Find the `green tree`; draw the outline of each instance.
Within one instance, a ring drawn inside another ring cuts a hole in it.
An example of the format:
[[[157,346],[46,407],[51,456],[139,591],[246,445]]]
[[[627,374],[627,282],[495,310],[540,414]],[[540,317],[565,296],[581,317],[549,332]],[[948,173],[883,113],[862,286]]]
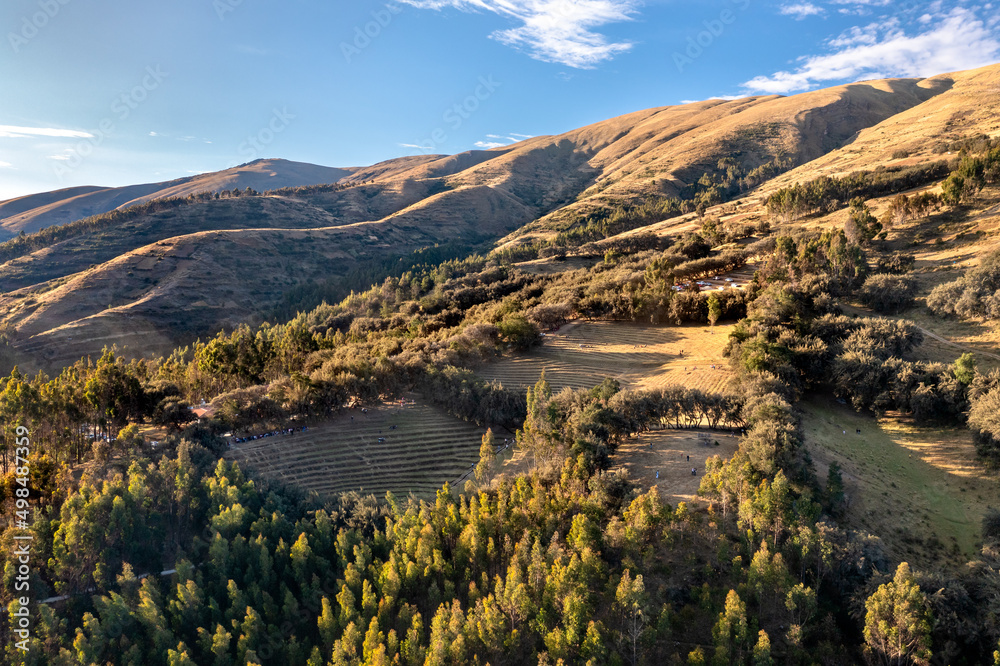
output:
[[[483,435],[479,454],[479,461],[475,468],[475,476],[477,481],[481,484],[488,484],[492,478],[496,468],[497,460],[495,445],[495,441],[492,429],[488,429],[486,433]]]
[[[630,572],[627,568],[623,573],[616,591],[615,604],[621,614],[623,631],[628,643],[633,666],[639,663],[641,643],[647,624],[647,599],[642,575],[632,577]]]
[[[718,295],[714,292],[712,292],[707,300],[708,314],[708,320],[711,326],[714,326],[721,316],[722,312],[722,305]]]
[[[956,379],[961,383],[967,386],[975,379],[976,373],[976,363],[974,355],[970,352],[965,352],[957,359],[953,365],[953,373]]]
[[[908,563],[904,562],[899,564],[893,580],[880,586],[865,602],[866,614],[864,632],[867,655],[887,666],[901,666],[905,664],[928,664],[931,657],[931,617],[926,597],[914,581]]]
[[[719,614],[719,618],[713,628],[713,637],[716,648],[713,663],[719,666],[742,663],[748,640],[748,625],[746,613],[746,606],[734,589],[730,590],[727,595],[723,612]]]
[[[845,500],[845,495],[844,484],[840,465],[836,462],[832,462],[829,467],[828,471],[826,487],[826,496],[829,508],[832,515],[837,516],[841,514],[844,508]]]
[[[771,645],[769,637],[765,630],[761,629],[758,635],[758,640],[753,649],[753,666],[772,666],[774,662],[771,653]]]

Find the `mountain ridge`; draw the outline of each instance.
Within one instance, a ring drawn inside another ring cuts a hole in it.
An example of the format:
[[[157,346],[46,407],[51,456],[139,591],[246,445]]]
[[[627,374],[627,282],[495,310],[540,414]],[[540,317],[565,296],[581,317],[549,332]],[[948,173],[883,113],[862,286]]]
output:
[[[28,366],[53,368],[74,358],[100,352],[99,343],[115,339],[115,331],[122,331],[137,354],[161,354],[180,344],[244,322],[256,322],[293,287],[331,282],[434,245],[457,243],[469,251],[520,246],[546,240],[631,206],[674,198],[691,212],[700,199],[708,214],[722,217],[725,210],[760,217],[763,197],[775,188],[841,168],[855,171],[892,163],[919,164],[939,159],[938,146],[944,136],[1000,131],[1000,112],[986,101],[1000,80],[1000,65],[922,79],[891,79],[849,84],[789,97],[768,96],[709,101],[637,111],[557,135],[538,137],[500,148],[447,155],[409,156],[362,167],[329,171],[337,181],[281,187],[251,195],[225,189],[221,197],[174,188],[175,197],[41,232],[52,238],[35,246],[20,238],[0,248],[20,247],[0,267],[0,324]],[[742,173],[765,169],[767,175],[756,189],[733,188],[720,199],[707,197],[729,168]],[[669,234],[693,228],[694,215],[653,221],[656,229]],[[904,161],[893,157],[907,144],[913,148]]]

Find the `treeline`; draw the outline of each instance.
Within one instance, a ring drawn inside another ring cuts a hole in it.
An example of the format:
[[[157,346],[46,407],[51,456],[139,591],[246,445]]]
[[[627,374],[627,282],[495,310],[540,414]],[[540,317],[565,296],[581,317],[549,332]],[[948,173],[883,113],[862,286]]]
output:
[[[957,205],[975,198],[978,194],[987,184],[992,185],[1000,183],[1000,140],[994,139],[983,146],[980,153],[963,154],[957,167],[942,184],[942,198],[946,203]]]
[[[163,211],[175,209],[193,203],[196,199],[191,196],[158,199],[86,218],[65,224],[49,226],[37,232],[26,234],[22,233],[13,239],[0,243],[0,263],[4,263],[62,241],[89,233],[123,225],[137,218]]]
[[[630,203],[618,204],[596,210],[574,224],[573,228],[560,232],[550,244],[561,247],[574,247],[601,240],[628,231],[649,225],[690,211],[685,209],[685,202],[678,198],[663,197],[647,200],[637,204]]]
[[[350,270],[346,275],[339,275],[323,281],[295,285],[283,292],[281,302],[263,317],[268,320],[282,322],[292,319],[300,312],[309,312],[323,303],[337,303],[348,297],[351,293],[363,291],[386,277],[400,277],[406,273],[431,271],[436,266],[449,260],[465,258],[469,256],[478,239],[470,239],[467,241],[439,244],[418,249],[403,257],[387,257],[371,260]]]
[[[936,286],[927,297],[927,306],[934,313],[947,316],[954,316],[964,319],[979,317],[992,320],[1000,318],[1000,252],[994,251],[982,257],[979,265],[970,269],[960,278]]]
[[[789,157],[778,155],[749,167],[734,157],[725,157],[720,159],[713,170],[707,171],[694,183],[685,187],[681,193],[681,200],[692,202],[693,206],[685,212],[698,211],[700,215],[707,208],[724,202],[753,189],[794,166],[794,161]]]
[[[803,184],[797,183],[790,187],[780,189],[769,196],[766,203],[769,214],[786,222],[792,221],[805,215],[817,212],[833,212],[855,198],[868,199],[889,195],[938,181],[948,177],[952,169],[948,162],[939,161],[927,164],[905,167],[880,167],[871,171],[859,171],[840,178],[823,176]]]

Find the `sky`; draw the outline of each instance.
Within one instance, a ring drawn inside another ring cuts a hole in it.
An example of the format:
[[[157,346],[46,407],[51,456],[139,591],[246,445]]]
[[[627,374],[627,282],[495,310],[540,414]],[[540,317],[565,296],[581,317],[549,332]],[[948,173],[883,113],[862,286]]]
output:
[[[367,165],[402,155],[445,154],[504,145],[533,136],[560,133],[632,111],[718,97],[795,93],[871,78],[928,76],[1000,62],[1000,6],[985,3],[866,0],[400,0],[174,0],[156,3],[127,0],[2,0],[0,16],[0,199],[82,185],[112,186],[169,180],[271,157],[342,167]]]

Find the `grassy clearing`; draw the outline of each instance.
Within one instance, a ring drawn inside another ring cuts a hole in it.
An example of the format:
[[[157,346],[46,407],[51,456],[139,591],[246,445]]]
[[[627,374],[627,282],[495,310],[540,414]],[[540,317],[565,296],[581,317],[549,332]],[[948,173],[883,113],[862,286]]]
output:
[[[234,445],[226,456],[252,467],[264,474],[329,497],[352,489],[383,496],[387,490],[399,495],[430,496],[446,482],[454,482],[465,474],[477,462],[481,438],[486,429],[454,418],[437,409],[411,401],[406,404],[386,403],[362,413],[361,409],[348,410],[333,419],[309,427],[307,431]],[[500,442],[508,435],[494,428]]]
[[[722,391],[731,377],[727,363],[722,354],[732,325],[707,326],[691,325],[669,327],[613,322],[573,322],[546,337],[543,345],[523,355],[494,363],[481,369],[478,373],[487,380],[499,380],[506,387],[526,387],[535,384],[543,369],[553,389],[557,391],[567,386],[576,389],[593,387],[605,377],[612,377],[620,381],[623,387],[650,389],[679,384],[708,391]]]
[[[728,460],[737,450],[739,438],[727,432],[702,430],[675,430],[669,429],[643,433],[640,437],[630,439],[621,445],[613,457],[613,466],[627,470],[631,479],[644,491],[655,485],[662,500],[676,506],[679,501],[690,502],[698,499],[696,494],[704,471],[706,459],[717,454]],[[691,474],[692,467],[698,471],[696,475]],[[659,480],[655,477],[659,471]]]
[[[970,433],[962,429],[942,428],[918,428],[898,419],[877,420],[857,413],[828,396],[813,396],[801,402],[806,445],[815,462],[820,479],[824,482],[830,464],[835,461],[841,465],[849,501],[848,524],[851,528],[867,530],[881,535],[892,557],[924,565],[948,563],[961,565],[976,553],[982,518],[987,507],[1000,505],[997,480],[983,472],[976,461]]]

